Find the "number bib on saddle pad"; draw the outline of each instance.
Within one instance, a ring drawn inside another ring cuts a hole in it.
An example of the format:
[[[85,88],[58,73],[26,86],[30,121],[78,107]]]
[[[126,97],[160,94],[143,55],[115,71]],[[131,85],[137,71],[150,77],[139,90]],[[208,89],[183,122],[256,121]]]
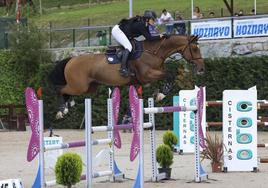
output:
[[[117,47],[108,47],[105,54],[106,54],[107,60],[109,64],[119,64],[121,63],[122,55],[122,48],[121,46],[118,50]],[[133,48],[133,49],[129,56],[128,60],[133,60],[138,59],[141,55],[143,51],[143,47],[142,42],[134,40],[131,41]]]

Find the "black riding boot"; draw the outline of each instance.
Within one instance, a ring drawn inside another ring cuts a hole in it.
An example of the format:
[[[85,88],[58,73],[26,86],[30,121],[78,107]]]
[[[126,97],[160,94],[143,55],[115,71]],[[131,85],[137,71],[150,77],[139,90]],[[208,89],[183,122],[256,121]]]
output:
[[[123,52],[122,60],[121,65],[120,72],[121,76],[126,77],[130,76],[129,75],[129,72],[127,64],[128,57],[130,52],[128,51],[130,50],[125,49]]]

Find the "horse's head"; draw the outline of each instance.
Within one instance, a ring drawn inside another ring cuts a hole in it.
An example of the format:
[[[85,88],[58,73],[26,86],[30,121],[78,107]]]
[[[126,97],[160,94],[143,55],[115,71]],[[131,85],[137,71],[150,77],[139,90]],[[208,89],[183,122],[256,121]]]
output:
[[[180,54],[181,54],[183,58],[189,62],[194,64],[195,66],[195,72],[198,74],[203,74],[205,70],[205,67],[203,58],[202,58],[200,50],[198,46],[198,41],[199,37],[197,36],[190,36],[186,37],[186,42],[183,46],[183,47],[178,50]]]

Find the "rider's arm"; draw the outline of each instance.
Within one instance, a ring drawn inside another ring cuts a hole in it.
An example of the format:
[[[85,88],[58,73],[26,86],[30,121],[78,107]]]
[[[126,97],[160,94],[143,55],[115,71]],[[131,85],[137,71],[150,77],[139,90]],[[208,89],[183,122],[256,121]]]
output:
[[[157,35],[153,36],[149,33],[148,29],[143,25],[142,24],[139,28],[140,32],[146,39],[147,40],[149,41],[158,40],[161,38],[163,37],[161,35]]]

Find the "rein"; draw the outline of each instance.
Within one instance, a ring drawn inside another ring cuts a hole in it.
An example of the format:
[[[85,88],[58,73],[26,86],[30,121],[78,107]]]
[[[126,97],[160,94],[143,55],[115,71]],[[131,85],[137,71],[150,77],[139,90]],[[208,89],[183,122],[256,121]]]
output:
[[[159,46],[154,50],[153,51],[149,49],[144,51],[147,52],[155,56],[164,61],[165,60],[163,56],[158,57],[157,55],[161,47],[166,39],[165,37],[161,42]]]

